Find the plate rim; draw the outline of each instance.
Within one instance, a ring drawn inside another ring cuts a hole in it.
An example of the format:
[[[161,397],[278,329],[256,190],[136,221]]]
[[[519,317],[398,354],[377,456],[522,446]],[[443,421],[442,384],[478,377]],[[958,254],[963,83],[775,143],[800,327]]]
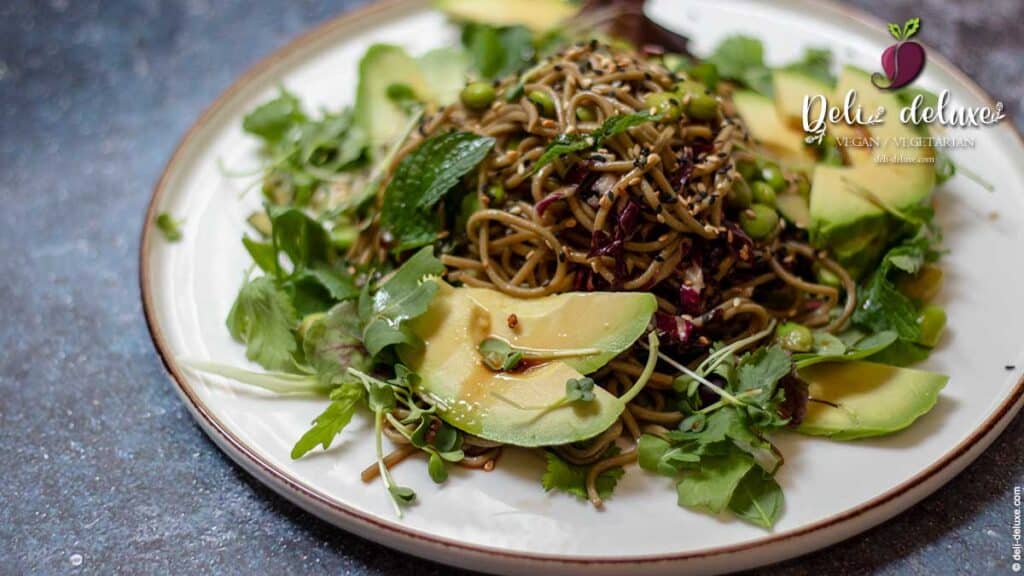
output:
[[[850,538],[903,512],[950,481],[985,451],[1020,409],[1024,395],[1024,375],[1020,378],[1005,398],[969,435],[919,472],[878,496],[815,522],[741,543],[705,548],[686,552],[613,556],[569,555],[516,551],[429,534],[393,521],[383,520],[323,494],[259,455],[226,427],[192,389],[176,361],[156,319],[150,279],[150,249],[155,227],[150,225],[168,188],[167,182],[203,128],[216,116],[231,98],[289,55],[331,35],[334,31],[394,10],[419,8],[428,4],[423,0],[378,0],[340,13],[308,29],[256,61],[217,95],[182,135],[155,183],[145,214],[139,247],[139,288],[145,320],[152,341],[166,373],[198,425],[226,455],[261,482],[310,513],[342,529],[368,534],[367,530],[423,544],[456,549],[486,558],[568,565],[636,565],[708,559],[780,545],[829,529],[847,528],[848,532],[811,549],[789,552],[773,560],[757,561],[752,566],[805,554]],[[991,107],[996,101],[974,80],[928,44],[924,44],[930,62],[955,78],[968,91]],[[884,22],[857,8],[842,5],[833,0],[797,0],[817,5],[845,20],[869,27],[882,27]],[[1023,149],[1024,138],[1010,115],[998,129],[1009,131]],[[913,498],[907,507],[886,513],[884,506],[903,496]],[[884,512],[856,527],[851,523],[873,512]],[[345,526],[323,512],[344,515]],[[380,541],[382,545],[395,548],[399,544]],[[406,548],[411,553],[423,556],[423,552]]]

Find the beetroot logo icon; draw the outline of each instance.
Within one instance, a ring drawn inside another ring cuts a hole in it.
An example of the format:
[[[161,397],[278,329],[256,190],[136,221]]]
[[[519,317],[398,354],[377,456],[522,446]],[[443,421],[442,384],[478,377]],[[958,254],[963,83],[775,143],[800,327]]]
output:
[[[885,90],[896,90],[909,84],[921,73],[925,64],[925,50],[918,42],[908,40],[920,30],[920,18],[913,18],[906,21],[902,27],[893,23],[888,23],[888,31],[898,42],[884,50],[881,58],[884,75],[878,73],[872,74],[871,81],[877,88]]]

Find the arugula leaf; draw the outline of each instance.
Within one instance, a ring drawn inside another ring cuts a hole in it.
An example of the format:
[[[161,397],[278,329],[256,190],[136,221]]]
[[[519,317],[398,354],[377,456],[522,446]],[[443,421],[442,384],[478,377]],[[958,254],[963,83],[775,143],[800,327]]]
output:
[[[155,220],[156,227],[162,232],[165,239],[170,242],[176,242],[181,240],[183,236],[180,227],[184,222],[174,219],[168,212],[161,212]]]
[[[318,445],[325,450],[329,448],[333,440],[349,423],[359,403],[364,399],[366,394],[363,386],[356,382],[346,382],[331,393],[331,402],[325,410],[314,419],[312,428],[308,431],[297,441],[290,454],[292,459],[299,459]]]
[[[444,265],[432,255],[432,247],[424,247],[398,269],[393,276],[372,294],[367,283],[359,299],[358,309],[362,330],[362,341],[372,357],[389,345],[398,344],[417,345],[418,339],[402,325],[408,320],[424,313],[438,288],[437,283],[428,279],[433,276],[438,276],[444,272]]]
[[[322,381],[329,384],[334,383],[347,376],[347,368],[351,366],[364,372],[371,368],[372,362],[360,339],[360,327],[355,302],[343,302],[336,305],[307,328],[303,340],[303,350],[306,361],[316,372]]]
[[[678,502],[680,506],[705,510],[717,514],[726,509],[743,477],[755,466],[754,461],[750,456],[738,450],[730,450],[727,454],[720,456],[709,456],[702,458],[698,468],[684,475],[677,485]]]
[[[427,139],[400,162],[385,192],[381,212],[381,226],[395,237],[394,252],[399,252],[431,243],[437,235],[436,221],[429,209],[442,199],[465,175],[478,165],[494,145],[495,139],[466,132],[452,132]]]
[[[294,124],[306,121],[307,117],[301,109],[301,105],[297,97],[281,87],[278,97],[261,105],[245,116],[243,120],[243,127],[245,131],[260,137],[269,143],[273,143],[281,140],[285,134]]]
[[[227,326],[232,336],[237,340],[246,344],[246,356],[269,370],[289,370],[293,365],[292,357],[298,347],[293,331],[297,322],[296,313],[287,295],[281,290],[267,277],[260,277],[247,282],[242,286],[227,318]]]
[[[597,149],[606,139],[624,132],[633,127],[647,122],[656,121],[659,117],[646,111],[637,113],[621,114],[610,117],[599,127],[591,133],[581,134],[560,134],[550,143],[532,168],[534,172],[556,159],[570,154],[592,149]]]
[[[555,490],[570,494],[584,500],[588,498],[586,487],[586,479],[589,472],[589,467],[576,465],[566,462],[552,452],[546,452],[547,465],[541,481],[544,490],[548,492]],[[598,494],[603,500],[611,496],[618,482],[626,471],[621,467],[614,467],[604,471],[597,476],[596,483]]]
[[[773,476],[763,471],[760,467],[755,467],[746,474],[737,486],[729,503],[729,509],[737,516],[749,522],[767,529],[772,527],[778,518],[782,510],[784,502],[783,492]]]

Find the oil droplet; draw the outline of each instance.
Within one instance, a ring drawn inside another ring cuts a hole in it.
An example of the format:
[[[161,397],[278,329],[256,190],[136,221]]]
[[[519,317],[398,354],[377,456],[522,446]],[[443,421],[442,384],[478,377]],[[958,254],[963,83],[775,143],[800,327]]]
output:
[[[69,560],[70,564],[75,567],[80,566],[83,562],[83,555],[76,553],[70,555]]]

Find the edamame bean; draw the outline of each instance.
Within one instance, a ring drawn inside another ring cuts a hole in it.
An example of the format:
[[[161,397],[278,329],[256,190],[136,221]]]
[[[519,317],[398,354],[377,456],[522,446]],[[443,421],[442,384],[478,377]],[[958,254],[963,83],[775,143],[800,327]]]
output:
[[[718,102],[713,96],[705,94],[693,96],[689,102],[688,109],[689,115],[695,119],[700,120],[707,121],[715,119],[718,113]]]
[[[664,119],[672,121],[677,120],[681,115],[680,104],[681,100],[678,94],[671,92],[653,92],[644,97],[644,104],[647,109],[654,109],[656,114],[660,115]]]
[[[781,169],[778,164],[771,162],[764,162],[761,169],[761,178],[766,182],[777,192],[781,192],[786,187],[786,182]]]
[[[575,110],[576,117],[579,121],[588,122],[594,121],[597,118],[596,113],[592,108],[583,106],[578,106]]]
[[[743,178],[736,181],[726,197],[727,202],[730,207],[738,209],[746,209],[752,204],[752,195],[751,188]]]
[[[546,92],[538,90],[533,90],[528,95],[528,99],[532,102],[539,108],[542,115],[548,117],[553,117],[555,114],[555,105],[551,96]]]
[[[776,211],[771,207],[761,204],[754,204],[740,214],[740,224],[742,229],[754,239],[762,239],[771,235],[778,228],[779,217]]]
[[[918,343],[928,347],[933,347],[938,344],[945,326],[947,318],[945,312],[941,307],[933,305],[927,305],[922,310],[917,320],[917,322],[921,329],[921,335]]]
[[[808,352],[813,348],[814,342],[813,336],[810,329],[800,324],[792,322],[788,322],[780,325],[776,330],[776,341],[785,349],[795,352]]]
[[[461,100],[466,107],[475,110],[482,110],[487,108],[493,102],[496,97],[496,92],[492,84],[485,82],[473,82],[464,87],[460,94]]]
[[[766,182],[762,181],[758,181],[751,184],[752,200],[756,203],[774,207],[776,203],[776,191]]]

